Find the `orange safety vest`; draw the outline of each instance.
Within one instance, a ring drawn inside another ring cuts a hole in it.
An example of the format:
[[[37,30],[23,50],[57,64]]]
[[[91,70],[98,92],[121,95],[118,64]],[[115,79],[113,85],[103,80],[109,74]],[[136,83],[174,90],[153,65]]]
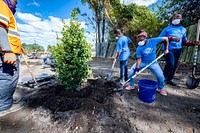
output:
[[[0,23],[4,24],[6,28],[8,34],[8,38],[11,49],[13,53],[18,54],[23,54],[22,46],[19,33],[18,32],[16,21],[13,14],[12,13],[10,9],[7,5],[3,0],[0,0]]]

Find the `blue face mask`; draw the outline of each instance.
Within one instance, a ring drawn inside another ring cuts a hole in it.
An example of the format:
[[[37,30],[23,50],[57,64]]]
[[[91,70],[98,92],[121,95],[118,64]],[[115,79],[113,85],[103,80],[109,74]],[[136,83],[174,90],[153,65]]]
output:
[[[14,15],[16,11],[16,10],[11,1],[9,0],[4,0],[4,1],[8,6],[12,12],[13,14]]]

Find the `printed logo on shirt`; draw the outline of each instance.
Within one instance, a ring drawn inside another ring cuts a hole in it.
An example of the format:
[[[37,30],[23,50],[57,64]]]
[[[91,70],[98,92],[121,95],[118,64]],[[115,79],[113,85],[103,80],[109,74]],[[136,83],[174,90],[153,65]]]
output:
[[[153,48],[147,48],[144,50],[144,54],[147,55],[151,54],[153,52]]]
[[[181,30],[179,29],[173,28],[168,30],[168,35],[174,37],[182,38],[183,36],[183,34]]]

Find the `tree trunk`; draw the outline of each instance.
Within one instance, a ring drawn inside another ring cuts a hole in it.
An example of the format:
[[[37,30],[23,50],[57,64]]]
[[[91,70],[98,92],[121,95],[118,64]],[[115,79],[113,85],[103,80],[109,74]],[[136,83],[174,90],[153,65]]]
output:
[[[103,8],[104,8],[103,13],[103,17],[102,20],[103,18],[102,29],[102,44],[104,42],[105,30],[105,0],[103,2]]]

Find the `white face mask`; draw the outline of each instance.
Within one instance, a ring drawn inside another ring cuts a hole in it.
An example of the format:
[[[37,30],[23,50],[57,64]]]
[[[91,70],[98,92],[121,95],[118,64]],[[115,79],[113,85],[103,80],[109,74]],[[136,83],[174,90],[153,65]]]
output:
[[[119,37],[115,37],[117,41],[119,38]]]
[[[176,19],[172,21],[173,26],[174,25],[176,25],[180,24],[180,19]]]
[[[138,42],[139,47],[140,46],[143,46],[145,44],[145,40]]]

